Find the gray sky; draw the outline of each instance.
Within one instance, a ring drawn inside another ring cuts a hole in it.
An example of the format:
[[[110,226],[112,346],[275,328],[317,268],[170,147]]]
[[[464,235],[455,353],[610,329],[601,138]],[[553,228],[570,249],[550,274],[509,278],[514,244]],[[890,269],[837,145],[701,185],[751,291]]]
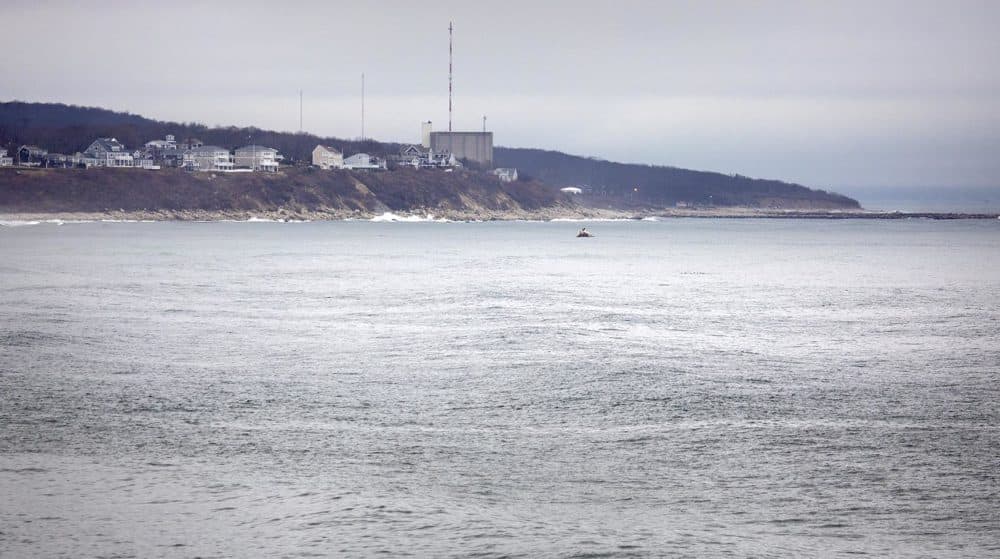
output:
[[[470,2],[261,2],[111,1],[88,2],[0,2],[0,100],[52,101],[105,107],[162,119],[292,130],[298,129],[298,89],[305,90],[305,129],[322,135],[360,136],[360,74],[367,74],[366,135],[386,140],[419,142],[419,122],[432,119],[437,130],[447,128],[447,25],[455,21],[455,129],[480,129],[484,113],[498,145],[546,148],[622,161],[671,165],[795,181],[822,188],[869,186],[996,186],[1000,179],[1000,1],[850,1]]]

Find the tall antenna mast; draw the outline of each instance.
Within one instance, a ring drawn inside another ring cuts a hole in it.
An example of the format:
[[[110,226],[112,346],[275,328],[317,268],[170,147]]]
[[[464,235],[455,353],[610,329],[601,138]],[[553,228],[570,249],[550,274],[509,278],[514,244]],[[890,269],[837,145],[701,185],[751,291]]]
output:
[[[362,95],[361,104],[361,140],[364,141],[365,137],[365,75],[363,72],[361,75],[361,91]]]
[[[453,85],[452,87],[453,79],[453,65],[452,63],[453,49],[452,45],[453,41],[453,27],[452,22],[449,22],[449,101],[449,114],[448,131],[452,132],[452,111]]]
[[[300,88],[300,123],[299,132],[301,133],[303,130],[303,92]]]
[[[483,115],[483,132],[486,132],[486,124],[487,116],[485,115]]]

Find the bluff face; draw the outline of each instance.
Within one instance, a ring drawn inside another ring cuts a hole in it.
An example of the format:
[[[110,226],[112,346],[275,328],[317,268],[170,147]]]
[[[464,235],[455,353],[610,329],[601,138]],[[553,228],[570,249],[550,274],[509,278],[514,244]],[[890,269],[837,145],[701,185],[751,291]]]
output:
[[[171,169],[151,170],[98,168],[84,169],[0,169],[0,213],[50,213],[161,212],[167,217],[182,217],[191,213],[217,213],[225,215],[252,215],[281,213],[290,217],[321,217],[339,218],[388,212],[423,212],[465,218],[499,219],[523,217],[549,211],[573,211],[575,205],[570,197],[538,182],[524,181],[504,183],[489,175],[464,171],[444,173],[409,169],[372,173],[341,170],[325,171],[306,167],[285,169],[277,173],[202,173]]]

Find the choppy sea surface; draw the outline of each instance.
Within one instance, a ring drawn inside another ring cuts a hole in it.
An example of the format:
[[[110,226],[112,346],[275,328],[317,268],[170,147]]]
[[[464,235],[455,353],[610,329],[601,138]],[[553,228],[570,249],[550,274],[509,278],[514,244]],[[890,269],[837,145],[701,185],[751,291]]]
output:
[[[1000,544],[1000,221],[746,220],[678,219],[655,222],[548,223],[96,223],[0,227],[0,557],[253,557],[359,556],[482,557],[808,556],[997,557]],[[597,237],[573,238],[583,224]]]

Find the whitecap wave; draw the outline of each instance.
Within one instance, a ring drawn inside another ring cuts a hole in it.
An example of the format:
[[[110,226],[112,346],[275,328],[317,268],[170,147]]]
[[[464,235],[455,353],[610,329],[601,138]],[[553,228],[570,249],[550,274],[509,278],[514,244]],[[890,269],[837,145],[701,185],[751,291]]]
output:
[[[439,223],[450,222],[451,220],[440,218],[436,218],[431,214],[426,214],[426,216],[413,215],[405,216],[389,212],[384,212],[382,215],[371,218],[370,221],[375,222],[435,222]]]
[[[577,223],[600,222],[619,222],[636,221],[635,219],[629,218],[554,218],[549,220],[549,222],[570,222]]]
[[[5,227],[16,227],[33,225],[37,225],[41,223],[40,221],[33,221],[11,220],[0,220],[0,226]]]

